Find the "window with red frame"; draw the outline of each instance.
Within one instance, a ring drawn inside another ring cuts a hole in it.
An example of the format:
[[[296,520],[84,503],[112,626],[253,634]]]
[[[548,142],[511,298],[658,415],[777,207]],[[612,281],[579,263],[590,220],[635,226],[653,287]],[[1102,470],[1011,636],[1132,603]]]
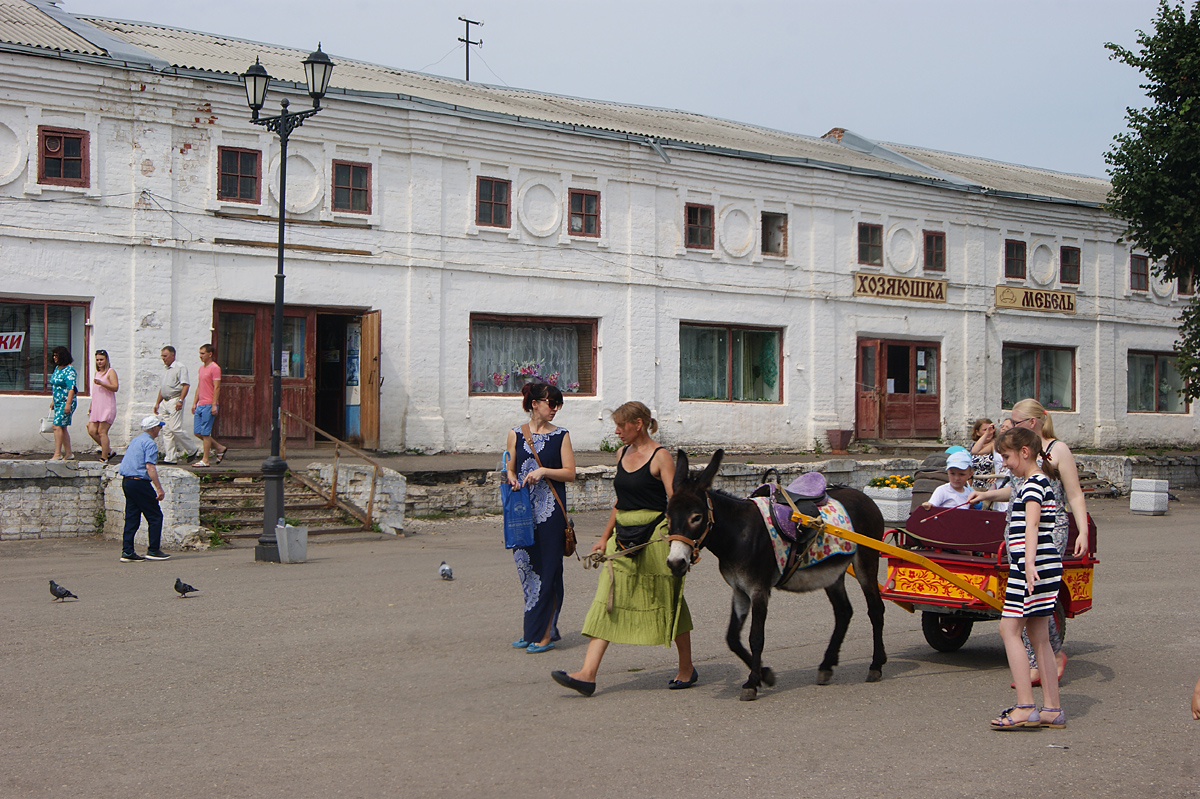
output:
[[[1130,288],[1134,291],[1149,291],[1149,260],[1147,256],[1141,255],[1132,255],[1130,261]]]
[[[577,236],[598,237],[600,233],[600,225],[599,212],[600,196],[598,192],[581,190],[571,190],[569,196],[570,205],[569,228],[570,235]]]
[[[945,233],[940,231],[924,231],[924,270],[945,272]]]
[[[1006,240],[1005,245],[1005,277],[1015,279],[1026,279],[1026,245],[1024,241]]]
[[[1062,247],[1060,251],[1060,282],[1063,284],[1069,284],[1078,285],[1080,282],[1080,274],[1081,254],[1079,248],[1071,247]]]
[[[859,223],[858,228],[858,263],[879,266],[883,266],[882,241],[882,225]]]
[[[260,202],[261,151],[229,147],[218,147],[219,174],[217,197],[221,200],[256,204]]]
[[[710,205],[687,204],[685,208],[686,218],[686,232],[685,245],[688,248],[713,250],[714,242],[714,208]]]
[[[355,213],[369,214],[371,210],[370,177],[370,164],[333,161],[333,210]]]
[[[89,135],[86,131],[45,127],[39,127],[38,184],[80,187],[90,187],[89,154]]]
[[[483,226],[507,228],[510,226],[511,181],[484,177],[479,177],[477,181],[477,210],[476,225]]]
[[[1176,286],[1177,295],[1182,296],[1190,296],[1194,294],[1194,282],[1195,276],[1190,268],[1187,268],[1187,262],[1181,255],[1174,254],[1169,257],[1169,262],[1173,272],[1177,275]]]

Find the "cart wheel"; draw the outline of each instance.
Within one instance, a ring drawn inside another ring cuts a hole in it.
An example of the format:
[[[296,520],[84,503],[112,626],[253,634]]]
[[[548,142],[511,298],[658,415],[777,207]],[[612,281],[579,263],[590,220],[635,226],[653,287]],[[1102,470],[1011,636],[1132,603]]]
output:
[[[966,642],[973,628],[973,621],[964,618],[948,615],[929,612],[922,612],[922,630],[927,641],[931,647],[940,652],[951,652],[960,649]]]

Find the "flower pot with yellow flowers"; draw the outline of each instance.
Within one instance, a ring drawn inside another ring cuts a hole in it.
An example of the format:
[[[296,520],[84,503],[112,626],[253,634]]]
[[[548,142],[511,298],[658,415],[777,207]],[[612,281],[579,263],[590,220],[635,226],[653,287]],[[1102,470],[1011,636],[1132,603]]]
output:
[[[864,493],[874,501],[879,508],[886,524],[897,525],[904,523],[910,514],[913,480],[912,475],[890,475],[872,479],[864,489]]]

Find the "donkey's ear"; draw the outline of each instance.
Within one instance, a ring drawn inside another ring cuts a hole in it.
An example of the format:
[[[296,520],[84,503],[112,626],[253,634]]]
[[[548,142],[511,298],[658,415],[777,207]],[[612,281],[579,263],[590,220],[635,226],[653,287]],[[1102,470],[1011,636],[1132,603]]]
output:
[[[673,493],[679,492],[684,482],[689,477],[689,463],[687,453],[681,448],[677,450],[676,466],[673,483]]]
[[[710,462],[703,472],[699,480],[700,485],[705,489],[711,487],[713,481],[720,467],[724,453],[723,449],[717,449]]]

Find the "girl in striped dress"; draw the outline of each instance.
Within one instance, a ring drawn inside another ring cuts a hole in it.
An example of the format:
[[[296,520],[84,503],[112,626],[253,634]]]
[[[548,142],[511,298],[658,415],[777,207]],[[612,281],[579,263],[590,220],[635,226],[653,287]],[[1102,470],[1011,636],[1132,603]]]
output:
[[[1011,519],[1006,539],[1010,562],[1000,629],[1017,693],[1017,703],[991,722],[992,729],[1005,730],[1065,726],[1065,714],[1060,707],[1056,664],[1049,637],[1048,625],[1060,587],[1062,568],[1061,557],[1053,539],[1057,507],[1051,479],[1057,477],[1048,461],[1039,467],[1038,461],[1042,453],[1041,439],[1034,431],[1016,427],[1001,435],[995,445],[1014,477],[1025,478],[1019,490],[1013,492]],[[1034,703],[1029,668],[1021,635],[1026,629],[1038,660],[1042,679],[1043,707],[1039,710]]]

